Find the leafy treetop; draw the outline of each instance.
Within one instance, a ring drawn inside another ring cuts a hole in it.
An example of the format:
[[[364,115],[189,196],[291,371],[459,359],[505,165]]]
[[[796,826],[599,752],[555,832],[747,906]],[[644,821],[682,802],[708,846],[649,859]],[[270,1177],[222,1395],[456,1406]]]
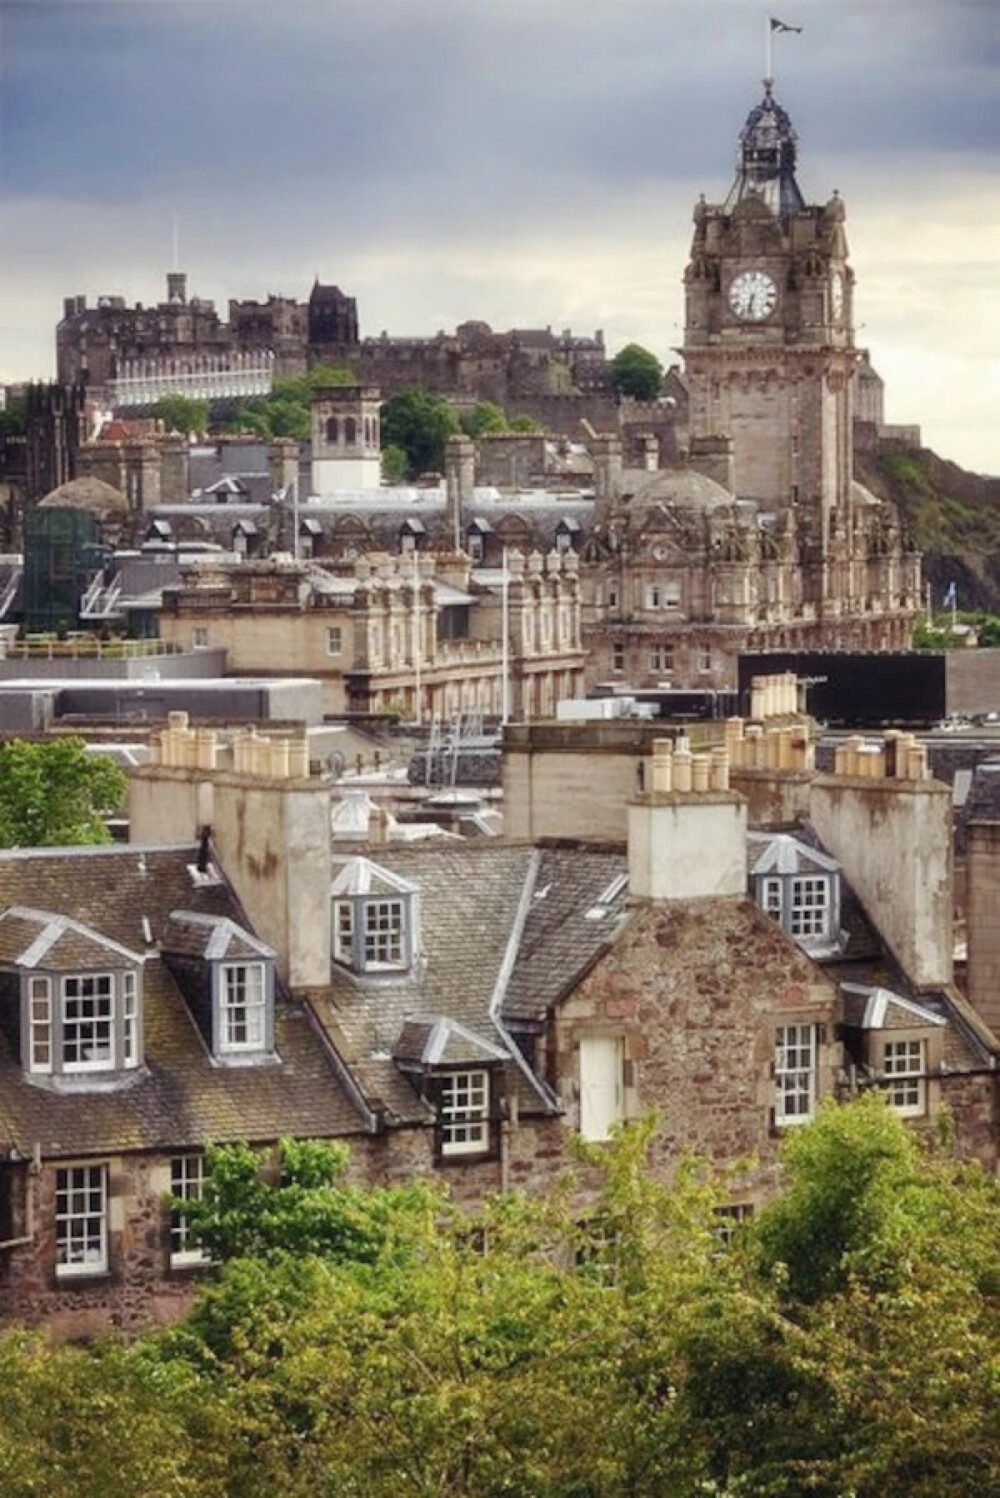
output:
[[[632,343],[622,348],[611,361],[611,372],[613,384],[619,393],[639,400],[654,400],[659,394],[662,386],[663,374],[663,365],[652,352],[638,344]]]
[[[0,847],[62,846],[110,842],[104,819],[122,804],[127,784],[125,775],[108,757],[88,754],[83,740],[76,738],[62,738],[36,743],[16,739],[0,745]]]

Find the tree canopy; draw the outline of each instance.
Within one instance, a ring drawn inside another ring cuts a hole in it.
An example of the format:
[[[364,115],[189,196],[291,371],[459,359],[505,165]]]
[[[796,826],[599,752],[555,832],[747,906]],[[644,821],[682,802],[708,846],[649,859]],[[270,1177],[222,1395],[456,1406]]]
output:
[[[382,447],[397,447],[406,454],[407,476],[411,478],[425,472],[442,472],[444,468],[446,443],[449,436],[458,434],[461,429],[458,417],[448,402],[421,389],[409,388],[394,393],[384,404],[381,421]]]
[[[247,431],[268,441],[277,438],[305,439],[310,435],[312,394],[316,389],[355,384],[355,374],[346,367],[321,364],[315,366],[302,376],[276,378],[268,396],[219,403],[213,409],[213,424],[229,432]]]
[[[616,390],[621,394],[640,400],[653,400],[660,394],[663,378],[663,366],[659,359],[649,350],[638,344],[630,343],[622,348],[611,361],[611,377]]]
[[[344,1152],[325,1144],[283,1145],[280,1179],[262,1179],[257,1158],[241,1147],[212,1152],[212,1191],[198,1223],[219,1264],[185,1322],[130,1347],[56,1348],[14,1330],[0,1340],[6,1412],[0,1437],[0,1489],[7,1498],[189,1493],[218,1498],[335,1495],[351,1498],[677,1498],[966,1498],[1000,1489],[1000,1186],[991,1176],[912,1136],[879,1096],[824,1108],[815,1122],[793,1130],[783,1152],[784,1186],[772,1204],[724,1244],[717,1210],[733,1186],[696,1160],[683,1161],[667,1187],[645,1165],[655,1125],[629,1126],[611,1146],[582,1146],[580,1172],[536,1198],[503,1193],[473,1215],[459,1209],[438,1183],[366,1191],[347,1182]]]
[[[0,744],[0,847],[59,846],[110,842],[104,819],[120,807],[128,784],[123,771],[107,756],[88,754],[82,739],[69,737],[37,742],[14,740]]]
[[[176,431],[183,434],[202,433],[209,429],[209,407],[207,403],[178,394],[171,394],[161,398],[153,408],[153,415],[163,422],[168,431]]]

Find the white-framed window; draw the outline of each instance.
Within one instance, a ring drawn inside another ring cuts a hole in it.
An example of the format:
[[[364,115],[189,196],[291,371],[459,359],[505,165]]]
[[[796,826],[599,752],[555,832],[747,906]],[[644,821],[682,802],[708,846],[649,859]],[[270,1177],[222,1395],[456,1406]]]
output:
[[[334,902],[334,935],[333,946],[335,959],[344,963],[351,963],[353,959],[354,909],[353,902],[349,900],[339,900]]]
[[[485,551],[484,538],[479,532],[472,531],[467,534],[467,553],[471,562],[475,564],[482,563]]]
[[[206,1250],[194,1239],[185,1214],[181,1209],[175,1208],[171,1211],[170,1232],[170,1267],[179,1267],[209,1262],[209,1256]],[[201,1201],[204,1191],[205,1173],[203,1155],[186,1155],[175,1157],[171,1160],[171,1195],[186,1201]]]
[[[612,645],[612,671],[616,673],[620,673],[624,672],[625,666],[625,648],[623,642],[614,642]]]
[[[792,880],[792,898],[789,929],[792,936],[820,936],[826,934],[829,924],[830,887],[828,877],[797,877]]]
[[[886,1080],[885,1088],[891,1106],[903,1116],[917,1116],[926,1112],[925,1043],[921,1040],[904,1039],[900,1040],[886,1040],[883,1045],[883,1070]]]
[[[649,584],[646,589],[645,603],[647,608],[652,609],[659,609],[661,606],[661,590],[659,584]]]
[[[67,976],[62,981],[62,1070],[67,1073],[113,1069],[115,1064],[114,1041],[114,1008],[113,977],[109,973]]]
[[[139,1020],[137,975],[131,971],[126,971],[121,976],[123,1066],[130,1068],[137,1067],[139,1059]]]
[[[453,1155],[481,1153],[489,1149],[489,1073],[485,1070],[467,1070],[442,1075],[440,1091],[441,1155]]]
[[[192,629],[191,641],[192,643],[192,649],[196,650],[208,648],[210,643],[209,636],[209,631],[207,627],[196,627]]]
[[[734,1203],[717,1206],[714,1210],[717,1221],[716,1233],[720,1241],[727,1246],[732,1243],[738,1234],[752,1219],[754,1211],[753,1205],[746,1203]]]
[[[405,919],[404,902],[398,899],[370,900],[365,902],[364,957],[366,969],[397,968],[404,965],[405,934]]]
[[[711,647],[701,647],[698,652],[698,671],[704,674],[712,672],[713,667],[713,659]]]
[[[624,1045],[621,1037],[601,1035],[580,1036],[579,1050],[580,1132],[585,1140],[600,1142],[608,1139],[613,1125],[624,1120]]]
[[[405,530],[400,534],[400,550],[402,554],[412,554],[416,549],[416,538],[412,532]]]
[[[662,585],[662,603],[664,608],[679,608],[681,603],[681,583],[677,580],[667,580]]]
[[[34,976],[29,979],[29,1070],[36,1073],[51,1073],[53,1068],[52,1039],[52,987],[50,977]]]
[[[61,1167],[56,1173],[56,1275],[60,1278],[81,1275],[107,1273],[108,1266],[107,1173],[103,1165]]]
[[[619,588],[617,582],[609,582],[608,587],[608,606],[611,608],[617,608],[619,604]]]
[[[266,997],[264,964],[257,962],[223,964],[220,973],[220,1022],[219,1045],[222,1052],[259,1051],[265,1046],[265,1011]]]
[[[670,645],[659,644],[651,646],[649,652],[649,669],[654,672],[671,672],[674,668],[674,648]]]
[[[783,908],[783,882],[780,878],[768,877],[763,880],[762,885],[763,907],[764,912],[780,922]]]
[[[339,626],[328,626],[326,630],[326,651],[329,656],[338,656],[342,654],[342,628]]]
[[[813,1024],[804,1023],[778,1026],[775,1038],[775,1121],[779,1126],[806,1122],[813,1116],[816,1094],[816,1028]]]

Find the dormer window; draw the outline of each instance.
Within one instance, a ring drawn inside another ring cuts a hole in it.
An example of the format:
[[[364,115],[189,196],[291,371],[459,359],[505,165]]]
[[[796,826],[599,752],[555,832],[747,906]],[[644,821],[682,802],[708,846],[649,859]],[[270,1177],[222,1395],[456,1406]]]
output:
[[[171,913],[163,941],[164,956],[180,987],[207,1047],[219,1063],[234,1065],[271,1060],[274,1056],[275,952],[253,934],[226,917],[179,910]]]
[[[335,961],[360,973],[381,974],[410,969],[416,947],[416,886],[365,858],[356,858],[345,862],[333,881],[333,956]]]
[[[754,834],[747,837],[751,888],[758,906],[813,956],[831,955],[839,948],[840,928],[840,873],[838,864],[821,851],[788,834]]]
[[[137,1069],[142,1061],[141,986],[142,957],[66,916],[12,906],[0,915],[0,937],[7,961],[0,969],[0,1024],[14,1055],[19,1058],[26,1074],[37,1081],[69,1082],[108,1077]]]
[[[266,1009],[265,965],[261,962],[245,963],[225,963],[221,965],[219,975],[219,1049],[223,1052],[259,1052],[265,1047],[266,1035],[265,1013]]]

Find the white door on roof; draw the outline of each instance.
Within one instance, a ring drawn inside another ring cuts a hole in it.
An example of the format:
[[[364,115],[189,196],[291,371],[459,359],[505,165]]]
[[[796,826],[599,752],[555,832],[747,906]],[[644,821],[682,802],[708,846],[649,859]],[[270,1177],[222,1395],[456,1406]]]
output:
[[[623,1118],[623,1045],[621,1037],[597,1036],[581,1036],[579,1048],[580,1088],[580,1130],[584,1140],[601,1141],[608,1139],[611,1126]]]

